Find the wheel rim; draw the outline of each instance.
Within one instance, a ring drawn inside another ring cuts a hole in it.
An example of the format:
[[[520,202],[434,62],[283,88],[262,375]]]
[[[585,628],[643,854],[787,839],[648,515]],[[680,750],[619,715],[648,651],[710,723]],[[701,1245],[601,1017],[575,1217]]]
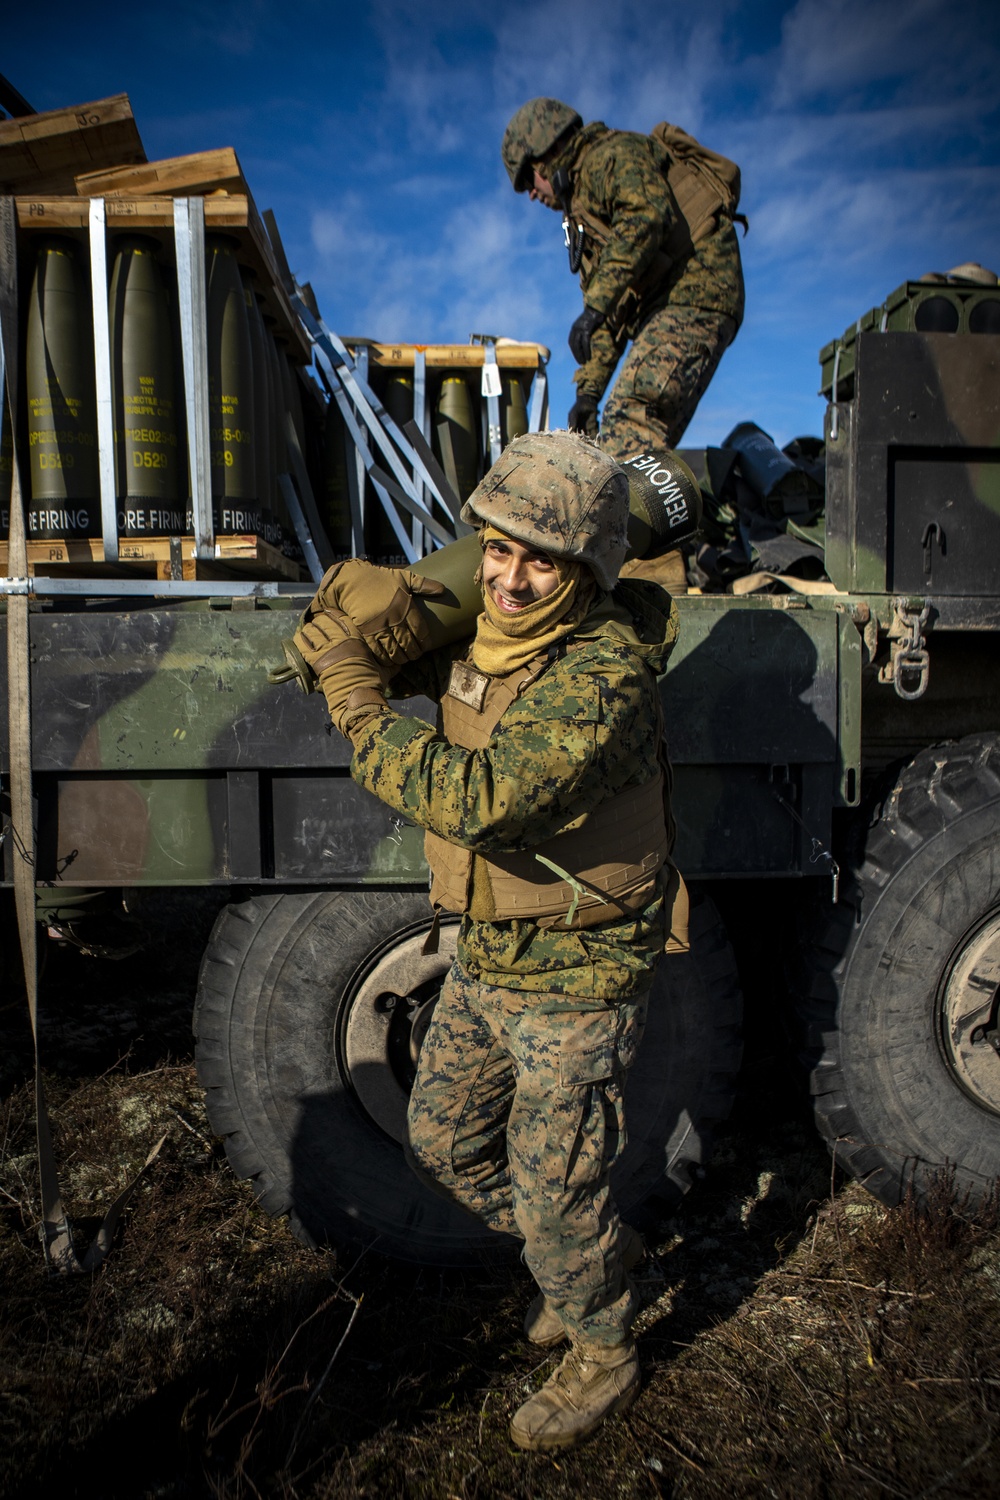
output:
[[[422,953],[428,930],[426,925],[392,940],[354,980],[338,1039],[344,1075],[360,1108],[374,1125],[400,1145],[404,1142],[407,1105],[420,1047],[430,1021],[443,979],[456,955],[457,923],[442,923],[437,954]]]
[[[986,917],[963,941],[953,958],[941,991],[940,1008],[941,1032],[945,1057],[956,1081],[976,1103],[995,1114],[1000,1114],[1000,1030],[998,1024],[1000,1005],[1000,910]]]

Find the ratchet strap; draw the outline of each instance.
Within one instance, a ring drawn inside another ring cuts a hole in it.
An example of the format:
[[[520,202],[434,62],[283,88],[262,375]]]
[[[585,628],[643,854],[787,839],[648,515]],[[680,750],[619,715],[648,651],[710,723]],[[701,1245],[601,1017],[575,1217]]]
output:
[[[37,974],[37,928],[35,906],[35,850],[32,779],[28,572],[16,421],[18,379],[16,214],[13,197],[0,196],[0,390],[7,405],[12,445],[8,571],[10,578],[24,580],[25,592],[7,594],[7,632],[10,825],[15,901],[27,997],[34,1041],[36,1129],[42,1214],[40,1232],[49,1268],[61,1274],[95,1270],[107,1255],[119,1217],[144,1172],[167,1138],[161,1137],[139,1172],[114,1201],[82,1260],[77,1255],[59,1187],[39,1057]]]

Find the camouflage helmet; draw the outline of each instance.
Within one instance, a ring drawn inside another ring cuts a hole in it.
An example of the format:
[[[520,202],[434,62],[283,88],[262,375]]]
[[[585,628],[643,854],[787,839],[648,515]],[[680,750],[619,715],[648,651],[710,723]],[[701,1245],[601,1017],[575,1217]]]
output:
[[[567,105],[558,100],[546,97],[539,97],[529,101],[520,108],[511,119],[504,134],[501,151],[503,162],[516,192],[524,192],[531,186],[532,164],[545,156],[565,132],[581,129],[583,122],[581,116]]]
[[[590,568],[602,589],[613,589],[626,554],[629,495],[628,479],[618,464],[584,436],[567,432],[541,432],[524,435],[511,442],[463,506],[460,519],[472,526],[486,521],[529,548],[581,562]]]

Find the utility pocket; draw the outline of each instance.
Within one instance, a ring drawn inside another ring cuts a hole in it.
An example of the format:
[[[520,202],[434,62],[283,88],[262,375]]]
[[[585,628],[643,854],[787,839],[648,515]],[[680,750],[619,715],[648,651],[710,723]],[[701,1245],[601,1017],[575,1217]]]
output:
[[[560,1055],[560,1081],[563,1087],[572,1088],[620,1077],[634,1062],[641,1036],[645,1008],[628,1004],[586,1013],[574,1024],[572,1031],[563,1039]]]

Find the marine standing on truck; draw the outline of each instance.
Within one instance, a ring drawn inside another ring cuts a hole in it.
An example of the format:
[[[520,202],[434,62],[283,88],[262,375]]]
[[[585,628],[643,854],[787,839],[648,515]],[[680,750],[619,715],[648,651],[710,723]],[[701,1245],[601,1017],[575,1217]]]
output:
[[[408,1115],[409,1157],[419,1176],[497,1230],[523,1238],[525,1260],[540,1289],[524,1323],[528,1337],[542,1346],[572,1345],[556,1372],[512,1418],[512,1440],[534,1451],[572,1447],[634,1398],[641,1378],[631,1328],[636,1304],[623,1260],[638,1237],[622,1226],[610,1190],[610,1169],[624,1145],[623,1082],[640,1042],[653,972],[664,947],[684,948],[687,922],[683,887],[669,860],[657,681],[676,636],[676,610],[658,585],[634,581],[615,586],[626,549],[628,489],[624,471],[586,438],[544,432],[514,440],[469,498],[461,518],[481,530],[483,607],[473,641],[426,654],[393,679],[393,692],[426,692],[441,702],[440,728],[395,713],[383,699],[384,673],[360,638],[369,626],[334,587],[321,590],[295,644],[318,678],[335,723],[353,741],[352,777],[426,832],[434,908],[461,914],[457,953],[422,1045]],[[374,570],[367,598],[376,617],[396,588],[397,570]],[[380,602],[377,574],[389,575]]]
[[[734,164],[708,153],[677,127],[658,126],[652,136],[608,129],[601,121],[584,125],[580,114],[559,100],[537,97],[520,108],[508,124],[502,143],[502,159],[515,189],[563,214],[571,271],[579,273],[585,307],[570,329],[569,344],[578,366],[574,379],[578,394],[567,421],[571,429],[597,435],[597,408],[629,339],[634,340],[600,419],[601,444],[616,457],[641,448],[676,448],[723,354],[737,333],[744,313],[744,284],[734,219],[739,199],[739,173]]]

